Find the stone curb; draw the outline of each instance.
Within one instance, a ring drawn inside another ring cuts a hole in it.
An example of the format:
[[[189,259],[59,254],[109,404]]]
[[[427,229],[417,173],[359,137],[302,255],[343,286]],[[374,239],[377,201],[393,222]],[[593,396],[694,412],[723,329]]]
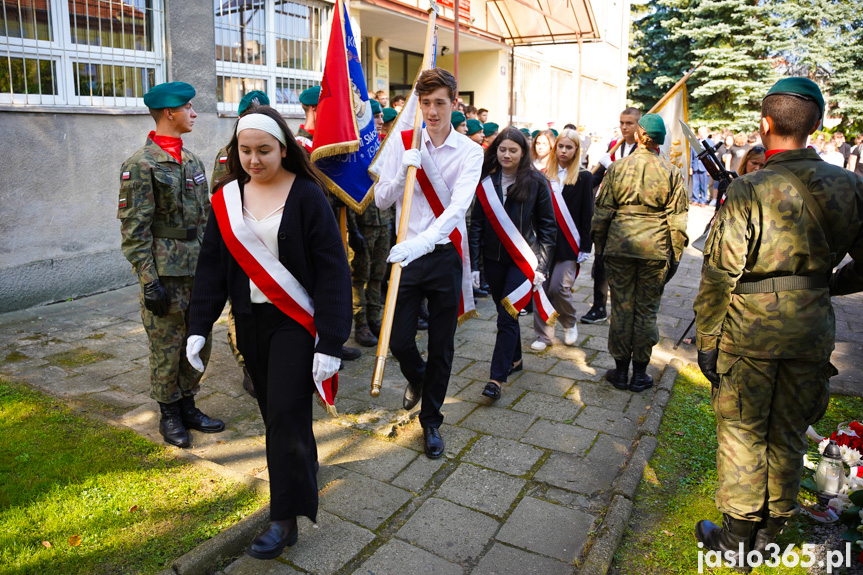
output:
[[[269,506],[265,506],[244,518],[237,523],[196,547],[173,562],[170,570],[165,571],[166,575],[170,574],[183,575],[206,575],[213,572],[220,563],[228,558],[241,555],[245,548],[269,521]]]
[[[614,555],[629,521],[634,507],[633,498],[642,478],[644,470],[658,444],[656,437],[675,382],[685,364],[679,358],[674,358],[665,366],[649,414],[639,430],[638,444],[622,473],[618,476],[612,486],[613,499],[607,510],[583,565],[575,572],[581,575],[605,575],[610,567]]]

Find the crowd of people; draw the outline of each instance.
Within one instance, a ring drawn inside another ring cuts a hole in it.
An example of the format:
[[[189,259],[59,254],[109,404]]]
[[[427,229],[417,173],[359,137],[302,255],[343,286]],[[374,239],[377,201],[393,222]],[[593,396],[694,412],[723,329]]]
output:
[[[562,345],[577,345],[577,324],[609,322],[608,349],[616,364],[604,377],[615,388],[639,394],[654,384],[646,369],[658,340],[657,317],[664,288],[676,272],[688,240],[686,232],[689,204],[706,205],[712,184],[693,160],[691,192],[680,170],[658,154],[667,132],[661,117],[628,107],[619,116],[619,136],[597,154],[593,138],[574,125],[533,132],[488,121],[487,110],[458,105],[455,78],[441,67],[423,71],[414,87],[424,123],[418,149],[411,146],[411,132],[390,132],[405,99],[378,92],[371,105],[380,139],[395,138],[398,145],[384,146],[373,201],[360,215],[348,210],[346,247],[335,216],[346,207],[328,192],[309,155],[313,145],[320,86],[301,93],[305,120],[295,135],[261,91],[244,95],[231,141],[218,153],[209,186],[202,161],[183,146],[181,137],[194,127],[193,88],[181,81],[157,85],[144,97],[157,127],[122,169],[119,202],[123,251],[141,280],[141,315],[149,339],[152,393],[161,411],[159,430],[167,444],[190,446],[189,429],[213,434],[224,429],[224,423],[201,412],[193,401],[212,346],[211,328],[230,301],[230,341],[248,392],[256,398],[265,424],[271,495],[271,522],[247,549],[251,556],[270,560],[298,541],[297,516],[316,519],[318,459],[312,425],[312,398],[316,393],[330,409],[342,360],[356,359],[361,351],[344,346],[351,333],[361,347],[376,347],[380,335],[388,265],[402,267],[389,345],[406,383],[401,407],[410,411],[419,403],[424,453],[433,460],[442,456],[446,443],[440,433],[458,323],[471,317],[475,297],[491,297],[497,309],[497,334],[484,396],[497,401],[510,374],[524,368],[518,316],[533,312],[534,351],[557,345],[555,322],[562,324]],[[725,516],[722,528],[703,520],[695,530],[702,544],[713,550],[764,549],[794,510],[807,427],[824,413],[834,334],[829,296],[863,290],[863,275],[852,263],[830,276],[845,254],[863,259],[863,179],[829,162],[831,152],[805,149],[823,114],[823,100],[814,83],[793,78],[765,95],[758,137],[719,133],[719,154],[728,169],[742,175],[717,193],[718,222],[707,241],[701,288],[696,301],[698,364],[712,384],[719,436],[720,489],[716,503]],[[592,258],[592,305],[579,319],[571,293],[582,263]],[[395,242],[407,182],[416,181],[403,241]],[[428,329],[427,357],[417,349],[416,333]],[[796,399],[793,406],[770,399],[780,396]],[[779,198],[759,190],[791,190]]]

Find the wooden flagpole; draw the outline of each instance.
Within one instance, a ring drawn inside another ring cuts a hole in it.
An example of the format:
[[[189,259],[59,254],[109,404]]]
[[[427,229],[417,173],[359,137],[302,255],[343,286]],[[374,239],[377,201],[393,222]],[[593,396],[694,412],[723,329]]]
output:
[[[402,268],[400,264],[394,263],[392,267],[381,325],[375,363],[370,392],[371,396],[376,397],[380,394],[385,368],[388,351]],[[408,169],[396,243],[402,243],[406,238],[410,217],[412,200],[414,192],[416,168],[412,166]],[[435,0],[430,0],[429,16],[422,70],[430,69],[433,56],[434,40],[436,33],[436,17],[440,9]],[[423,119],[419,102],[417,102],[413,128],[412,149],[419,149]],[[390,137],[395,137],[399,134],[391,134]]]
[[[664,105],[672,96],[705,61],[703,60],[691,69],[661,98],[657,102],[647,113],[653,113]],[[609,151],[608,154],[614,154],[624,141],[625,140],[621,137]],[[594,173],[598,170],[600,163],[591,168],[590,172]]]

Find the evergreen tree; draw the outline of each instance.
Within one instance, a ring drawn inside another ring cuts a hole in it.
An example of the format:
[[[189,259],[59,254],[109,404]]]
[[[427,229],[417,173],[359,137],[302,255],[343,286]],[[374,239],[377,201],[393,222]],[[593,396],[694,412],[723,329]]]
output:
[[[735,130],[755,130],[760,116],[760,100],[778,77],[773,57],[777,38],[783,37],[773,14],[766,5],[755,0],[704,0],[682,10],[682,24],[677,34],[692,41],[692,52],[696,59],[704,59],[703,66],[692,75],[696,88],[691,92],[692,98],[691,112],[694,118],[715,126],[728,126]]]
[[[633,4],[633,20],[629,60],[629,72],[628,97],[629,104],[646,112],[691,68],[694,57],[691,52],[691,41],[676,34],[681,24],[681,8],[693,4],[692,0],[650,0],[642,4]]]
[[[834,112],[842,118],[841,127],[847,132],[858,134],[863,133],[863,17],[859,4],[853,10],[854,14],[846,22],[843,32],[844,43],[839,56],[835,61],[836,71],[830,82],[830,88],[829,99],[837,105]],[[850,140],[850,134],[846,133],[846,137]]]

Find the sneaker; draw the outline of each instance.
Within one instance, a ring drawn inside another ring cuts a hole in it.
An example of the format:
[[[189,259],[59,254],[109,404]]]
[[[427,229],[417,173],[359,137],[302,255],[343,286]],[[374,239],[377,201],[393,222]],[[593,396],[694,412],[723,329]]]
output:
[[[543,351],[547,349],[548,345],[540,340],[537,340],[532,343],[530,347],[534,350],[537,351]]]
[[[603,306],[599,307],[592,307],[585,315],[581,317],[580,321],[583,323],[590,324],[601,323],[606,321],[608,316],[607,317],[606,307]]]
[[[564,328],[564,343],[569,346],[574,346],[578,337],[578,333],[577,326],[573,326],[572,328]]]

